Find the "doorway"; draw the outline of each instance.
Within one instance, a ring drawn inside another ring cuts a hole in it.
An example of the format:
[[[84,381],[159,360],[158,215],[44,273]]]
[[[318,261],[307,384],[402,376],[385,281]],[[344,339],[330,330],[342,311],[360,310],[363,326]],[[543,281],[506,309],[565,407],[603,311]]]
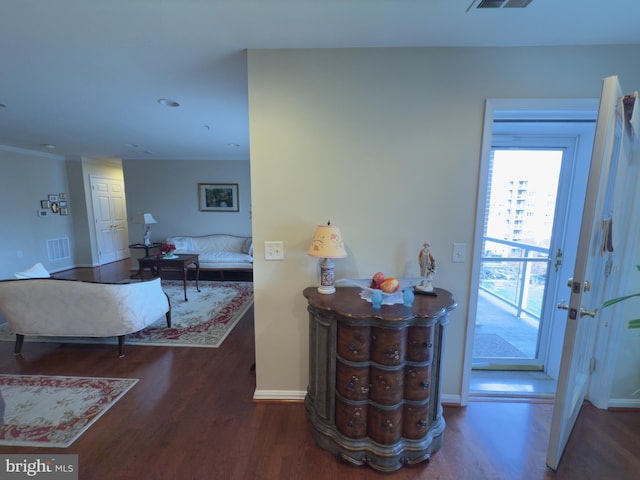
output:
[[[487,104],[479,194],[472,285],[473,297],[470,302],[470,322],[473,333],[470,380],[469,393],[478,395],[554,396],[565,325],[563,315],[557,315],[558,296],[566,293],[566,282],[573,268],[566,259],[575,258],[575,225],[579,225],[594,134],[597,101],[548,101],[488,100]]]
[[[124,182],[118,179],[104,178],[91,175],[90,178],[94,219],[98,256],[98,264],[103,265],[129,257],[128,244],[128,231]]]

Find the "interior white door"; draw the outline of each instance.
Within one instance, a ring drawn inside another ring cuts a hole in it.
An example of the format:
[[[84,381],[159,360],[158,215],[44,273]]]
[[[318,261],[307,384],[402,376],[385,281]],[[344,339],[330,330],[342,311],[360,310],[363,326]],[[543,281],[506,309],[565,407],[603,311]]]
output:
[[[597,332],[597,308],[607,296],[616,296],[620,282],[616,275],[612,275],[609,235],[616,199],[624,198],[629,185],[624,181],[628,162],[625,158],[624,136],[629,134],[625,119],[621,88],[616,76],[605,78],[603,83],[592,154],[573,277],[568,283],[570,288],[569,305],[560,307],[567,310],[566,326],[561,363],[553,413],[547,457],[547,465],[555,471],[558,467],[564,449],[586,396],[595,359],[594,355]],[[628,219],[618,218],[621,225]],[[618,234],[623,235],[623,231],[619,229]]]
[[[123,182],[119,180],[91,176],[92,199],[98,255],[98,263],[102,265],[128,257],[127,241],[128,237],[128,229],[126,219],[126,203]]]

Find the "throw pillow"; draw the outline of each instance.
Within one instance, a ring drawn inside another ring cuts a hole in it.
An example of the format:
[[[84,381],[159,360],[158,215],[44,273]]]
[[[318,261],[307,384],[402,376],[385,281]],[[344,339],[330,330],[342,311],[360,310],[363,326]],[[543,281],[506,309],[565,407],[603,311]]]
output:
[[[252,238],[248,238],[243,242],[242,253],[244,253],[253,256],[253,245]]]
[[[13,276],[17,279],[40,278],[50,278],[50,273],[46,269],[41,263],[37,263],[23,272],[16,272]]]
[[[193,244],[191,237],[167,237],[167,244],[171,244],[175,245],[176,249],[176,253],[190,253],[194,252]]]

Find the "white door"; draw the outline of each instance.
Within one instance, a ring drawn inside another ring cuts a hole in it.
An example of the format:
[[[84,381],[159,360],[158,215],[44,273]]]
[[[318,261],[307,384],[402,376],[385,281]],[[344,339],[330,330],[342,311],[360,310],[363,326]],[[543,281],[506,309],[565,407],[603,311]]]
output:
[[[628,143],[629,130],[624,117],[621,88],[616,77],[607,77],[603,84],[583,212],[573,277],[569,282],[569,304],[558,306],[567,310],[566,326],[561,363],[551,427],[549,448],[547,454],[547,465],[556,470],[574,424],[586,397],[595,360],[594,355],[598,330],[597,308],[606,298],[618,295],[620,277],[614,274],[612,244],[615,248],[616,239],[612,237],[610,228],[613,220],[617,220],[616,236],[622,240],[629,228],[628,216],[617,207],[634,186],[625,181],[630,167],[630,150],[624,146]]]
[[[124,183],[119,180],[91,176],[92,198],[98,254],[98,261],[100,265],[127,258],[128,254],[127,244],[128,234],[128,228],[126,218],[126,205],[124,189]]]

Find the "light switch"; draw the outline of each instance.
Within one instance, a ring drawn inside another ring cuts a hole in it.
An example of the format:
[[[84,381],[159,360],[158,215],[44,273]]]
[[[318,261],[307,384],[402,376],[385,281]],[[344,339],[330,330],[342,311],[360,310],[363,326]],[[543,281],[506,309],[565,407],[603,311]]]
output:
[[[466,260],[466,243],[453,243],[452,263],[464,263]]]
[[[284,249],[282,241],[264,241],[265,251],[265,260],[271,261],[272,260],[284,260]]]

